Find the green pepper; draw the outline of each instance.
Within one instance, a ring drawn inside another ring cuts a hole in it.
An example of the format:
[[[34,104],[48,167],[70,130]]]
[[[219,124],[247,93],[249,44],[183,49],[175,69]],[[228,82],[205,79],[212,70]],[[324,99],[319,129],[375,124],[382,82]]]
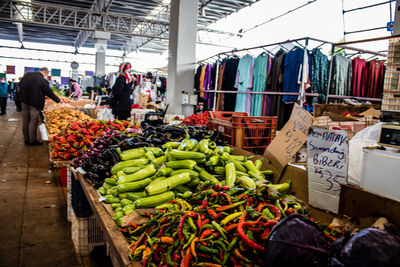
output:
[[[181,144],[181,142],[168,142],[163,145],[162,146],[163,149],[167,149],[170,148],[174,149],[179,147]]]
[[[179,147],[177,149],[182,151],[185,150],[186,146],[190,140],[186,139],[184,139],[181,143]]]
[[[102,196],[106,195],[106,191],[104,187],[100,187],[98,190],[98,191]]]
[[[199,245],[198,247],[200,251],[213,254],[219,254],[219,250],[218,249],[214,249],[209,247],[207,247],[203,245]]]
[[[215,153],[218,154],[222,154],[223,152],[223,147],[221,146],[217,146],[214,150]]]
[[[212,141],[209,143],[209,149],[215,149],[217,147],[216,142]]]
[[[180,160],[170,161],[166,163],[166,166],[171,168],[174,169],[193,169],[197,164],[194,160],[190,160],[186,159],[188,160]]]
[[[227,238],[225,234],[226,232],[216,221],[212,221],[212,224],[215,228],[221,235],[226,241]]]
[[[230,188],[234,186],[236,179],[236,169],[234,163],[233,164],[232,162],[225,165],[226,181],[226,185],[230,187]]]
[[[206,154],[206,155],[210,153],[210,151],[208,147],[209,145],[209,140],[207,139],[202,139],[199,143],[199,148],[202,153]]]
[[[174,170],[174,169],[166,167],[163,167],[159,169],[156,174],[158,176],[170,176],[170,175]]]
[[[185,150],[188,151],[192,151],[198,143],[199,142],[195,139],[190,139],[188,143],[186,145]]]
[[[220,157],[219,155],[214,155],[209,158],[209,159],[206,163],[207,166],[214,166],[218,165]]]
[[[261,159],[258,159],[254,162],[256,169],[260,171],[261,167],[262,167],[262,163],[264,159],[263,158],[259,158]]]
[[[209,181],[214,185],[219,184],[219,183],[218,179],[213,176],[214,175],[209,174],[206,170],[202,169],[200,173],[200,178],[205,181]]]
[[[143,149],[147,152],[149,152],[149,151],[153,153],[155,157],[158,157],[163,155],[163,152],[161,148],[157,147],[146,147]]]
[[[259,176],[261,176],[261,172],[259,171],[251,160],[247,160],[244,164],[244,165],[248,170],[249,171],[253,172]]]
[[[228,146],[224,146],[223,149],[223,151],[229,153],[230,155],[233,151],[233,148],[232,148]]]
[[[133,159],[137,159],[143,157],[145,153],[145,152],[143,148],[137,148],[133,149],[123,151],[120,155],[120,158],[124,161]]]
[[[149,162],[152,162],[155,158],[154,154],[152,153],[154,152],[149,151],[145,153],[145,155]]]
[[[152,163],[155,164],[161,164],[167,161],[167,159],[168,159],[166,155],[165,155],[158,157],[152,160]]]

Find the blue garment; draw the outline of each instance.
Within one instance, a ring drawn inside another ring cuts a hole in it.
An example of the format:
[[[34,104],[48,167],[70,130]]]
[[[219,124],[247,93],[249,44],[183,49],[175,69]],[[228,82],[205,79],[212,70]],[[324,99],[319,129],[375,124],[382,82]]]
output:
[[[257,92],[261,92],[265,91],[268,68],[269,57],[267,54],[263,53],[256,58],[254,65],[254,72],[253,91]],[[260,94],[252,94],[251,116],[261,116],[262,106],[262,100],[263,96]]]
[[[293,92],[300,93],[300,87],[302,79],[302,68],[304,57],[304,49],[297,47],[295,49],[287,53],[285,58],[283,76],[283,87],[282,92]],[[299,99],[297,95],[284,95],[282,98],[282,102],[295,102]],[[311,81],[311,58],[312,57],[308,56],[309,66],[309,76]]]
[[[2,83],[0,81],[0,97],[7,98],[8,96],[8,84],[6,82]]]
[[[247,54],[240,59],[237,71],[236,78],[235,88],[238,88],[238,91],[247,91],[248,88],[252,88],[253,83],[253,79],[254,59],[252,56]],[[235,112],[246,112],[250,113],[251,105],[251,94],[237,94],[236,101]]]

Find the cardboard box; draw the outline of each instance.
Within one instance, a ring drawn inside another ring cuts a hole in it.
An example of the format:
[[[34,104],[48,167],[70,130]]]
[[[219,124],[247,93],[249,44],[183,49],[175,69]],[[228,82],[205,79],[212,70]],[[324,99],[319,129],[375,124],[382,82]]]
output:
[[[144,94],[140,94],[139,99],[139,104],[142,108],[146,108],[148,103],[149,95]]]

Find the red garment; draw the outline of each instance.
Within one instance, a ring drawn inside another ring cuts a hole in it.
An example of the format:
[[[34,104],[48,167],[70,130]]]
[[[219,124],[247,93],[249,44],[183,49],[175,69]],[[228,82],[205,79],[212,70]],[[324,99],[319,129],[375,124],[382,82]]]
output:
[[[368,97],[377,98],[381,98],[382,96],[384,81],[385,67],[383,62],[381,61],[376,60],[372,60],[368,62],[368,72],[367,95]]]
[[[366,60],[357,57],[352,60],[352,95],[362,97],[366,96],[367,92],[367,87],[368,77],[367,79],[368,71],[367,64]]]

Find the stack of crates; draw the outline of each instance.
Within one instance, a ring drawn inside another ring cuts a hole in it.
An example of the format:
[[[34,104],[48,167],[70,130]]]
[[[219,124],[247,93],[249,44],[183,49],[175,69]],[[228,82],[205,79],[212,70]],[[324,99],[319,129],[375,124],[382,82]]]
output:
[[[72,200],[71,191],[71,182],[72,172],[69,170],[67,173],[67,220],[70,222],[72,222],[72,216],[74,216],[74,214],[72,209],[71,198]]]
[[[382,103],[382,110],[393,111],[400,111],[400,38],[394,38],[390,40],[389,45],[388,59],[386,67],[384,86],[383,96]]]
[[[89,255],[95,247],[105,245],[105,242],[102,230],[98,224],[96,219],[93,215],[89,217],[83,218],[79,218],[73,215],[71,225],[71,237],[74,244],[76,254],[83,256]]]
[[[234,145],[234,135],[231,121],[233,116],[238,116],[247,117],[249,116],[247,112],[231,112],[215,111],[210,113],[209,128],[212,130],[216,130],[220,132],[221,140],[227,144],[230,145]]]

